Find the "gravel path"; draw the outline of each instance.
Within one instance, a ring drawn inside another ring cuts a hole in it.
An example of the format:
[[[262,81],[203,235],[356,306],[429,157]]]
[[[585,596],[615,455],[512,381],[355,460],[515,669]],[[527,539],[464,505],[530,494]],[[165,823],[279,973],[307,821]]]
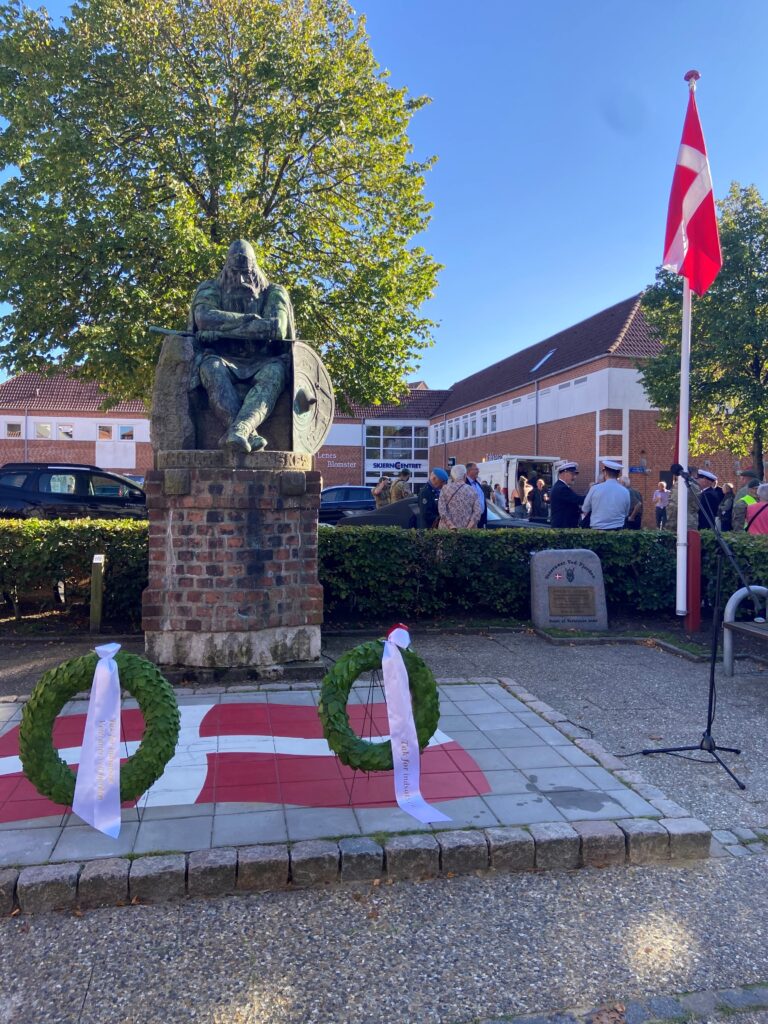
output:
[[[171,1024],[194,1021],[216,1024],[453,1024],[618,999],[756,983],[767,977],[768,902],[754,893],[765,893],[768,858],[754,856],[681,868],[662,867],[458,878],[361,889],[312,890],[90,912],[81,917],[53,914],[0,922],[0,1021],[16,1024]]]

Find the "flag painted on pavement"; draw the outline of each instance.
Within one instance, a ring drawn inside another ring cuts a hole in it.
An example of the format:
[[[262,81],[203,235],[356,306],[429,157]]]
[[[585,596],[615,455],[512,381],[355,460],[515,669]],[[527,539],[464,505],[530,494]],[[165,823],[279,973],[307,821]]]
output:
[[[364,775],[341,764],[327,745],[315,707],[260,703],[181,705],[181,730],[176,750],[159,781],[135,803],[141,808],[227,802],[272,803],[309,807],[359,807],[396,806],[393,771]],[[490,793],[491,786],[479,766],[460,744],[438,730],[421,756],[422,788],[426,798],[435,802]],[[18,726],[0,736],[0,823],[60,815],[69,810],[42,797],[22,773],[18,753]],[[59,715],[54,726],[53,739],[61,757],[74,768],[79,762],[86,718],[85,714]],[[361,735],[387,734],[386,704],[380,702],[372,705],[349,705],[351,726]],[[145,727],[139,710],[122,710],[121,761],[136,751]]]

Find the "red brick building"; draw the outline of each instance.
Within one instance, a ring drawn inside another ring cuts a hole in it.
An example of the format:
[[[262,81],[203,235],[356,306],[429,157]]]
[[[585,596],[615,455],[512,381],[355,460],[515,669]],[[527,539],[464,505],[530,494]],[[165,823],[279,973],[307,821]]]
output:
[[[430,421],[430,462],[448,466],[449,460],[478,462],[506,454],[546,455],[577,460],[580,464],[579,490],[597,478],[600,459],[607,457],[619,460],[644,498],[644,523],[652,522],[652,495],[659,479],[670,480],[669,469],[674,457],[674,433],[658,427],[658,413],[650,406],[640,379],[637,364],[658,354],[661,348],[642,314],[639,294],[455,383]],[[710,468],[722,480],[733,480],[741,463],[722,451],[697,461],[699,466]]]
[[[22,373],[0,384],[0,465],[13,461],[23,461],[83,463],[134,475],[142,476],[152,465],[152,453],[146,407],[141,401],[122,402],[105,412],[99,410],[107,397],[97,384],[78,380],[64,373],[49,377],[34,373]]]

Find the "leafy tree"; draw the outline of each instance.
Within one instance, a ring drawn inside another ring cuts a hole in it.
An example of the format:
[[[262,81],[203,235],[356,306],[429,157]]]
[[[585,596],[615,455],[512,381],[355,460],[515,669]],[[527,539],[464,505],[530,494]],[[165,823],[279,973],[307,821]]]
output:
[[[768,413],[768,207],[754,186],[743,187],[733,182],[726,198],[718,204],[723,266],[711,289],[701,298],[693,297],[690,380],[691,453],[698,456],[724,447],[741,457],[752,454],[755,467],[762,475]],[[679,376],[682,303],[682,277],[661,270],[643,298],[644,315],[658,333],[663,347],[662,355],[640,368],[650,402],[662,412],[662,425],[673,426],[679,403]]]
[[[0,189],[0,299],[12,308],[0,321],[0,359],[9,371],[44,369],[52,360],[106,383],[114,397],[148,396],[159,346],[146,325],[183,326],[194,284],[219,272],[228,243],[239,236],[251,240],[269,277],[291,289],[301,336],[315,340],[341,394],[363,401],[380,401],[398,395],[419,351],[431,343],[432,322],[417,313],[434,289],[439,265],[411,240],[428,224],[430,205],[423,196],[425,163],[413,162],[407,132],[412,114],[428,101],[391,87],[373,59],[362,19],[356,21],[347,0],[80,0],[59,28],[43,10],[32,10],[18,0],[0,5],[0,165],[12,173]]]

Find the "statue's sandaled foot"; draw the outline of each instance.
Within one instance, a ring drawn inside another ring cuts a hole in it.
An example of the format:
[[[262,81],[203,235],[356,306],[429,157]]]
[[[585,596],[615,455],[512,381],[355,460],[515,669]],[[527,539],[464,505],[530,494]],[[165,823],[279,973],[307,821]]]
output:
[[[257,451],[266,448],[267,444],[267,440],[259,434],[252,434],[249,439],[250,447],[250,451]]]

